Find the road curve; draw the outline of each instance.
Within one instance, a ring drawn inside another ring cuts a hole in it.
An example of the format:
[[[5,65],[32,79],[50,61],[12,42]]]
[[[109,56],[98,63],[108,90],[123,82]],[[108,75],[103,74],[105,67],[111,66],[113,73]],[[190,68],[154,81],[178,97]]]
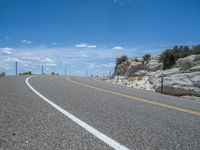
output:
[[[94,80],[92,78],[74,77],[70,80],[63,76],[35,76],[34,78],[30,78],[29,82],[31,86],[45,97],[63,109],[100,132],[127,148],[132,149],[200,149],[200,118],[198,114],[200,111],[200,104],[171,96],[141,91]],[[1,122],[0,127],[0,148],[5,149],[113,149],[110,145],[92,134],[54,108],[28,88],[25,82],[26,76],[19,76],[15,77],[8,77],[0,78],[0,114],[0,118]],[[176,108],[181,108],[180,110],[172,109],[156,105],[157,103]],[[154,102],[148,103],[144,101],[138,101],[138,98]],[[112,94],[114,93],[122,93],[123,95]],[[189,112],[185,112],[181,110],[189,110]],[[111,91],[110,93],[102,90]],[[89,85],[88,87],[83,85]]]

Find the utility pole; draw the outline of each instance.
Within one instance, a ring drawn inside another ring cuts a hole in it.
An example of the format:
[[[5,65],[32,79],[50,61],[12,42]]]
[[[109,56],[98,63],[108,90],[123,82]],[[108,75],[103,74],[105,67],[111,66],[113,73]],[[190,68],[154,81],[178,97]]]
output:
[[[42,68],[41,72],[42,76],[44,73],[44,69],[42,64]]]
[[[16,61],[15,66],[16,72],[16,76],[18,74],[18,70],[17,66],[18,68],[18,63]]]
[[[86,72],[86,78],[88,75],[88,69]]]
[[[66,67],[65,69],[65,77],[66,75]]]
[[[188,91],[188,99],[190,100],[191,99],[190,88],[189,86]],[[186,75],[191,83],[193,82],[190,80],[190,76],[188,75]]]

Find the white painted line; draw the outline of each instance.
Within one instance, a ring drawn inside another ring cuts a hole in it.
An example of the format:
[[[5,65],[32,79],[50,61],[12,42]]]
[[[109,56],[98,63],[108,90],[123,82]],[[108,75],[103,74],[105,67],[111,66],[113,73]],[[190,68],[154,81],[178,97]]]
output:
[[[116,141],[112,139],[106,135],[89,125],[72,114],[68,112],[48,99],[36,90],[30,85],[28,81],[29,81],[29,79],[33,76],[26,78],[25,83],[26,81],[27,86],[36,94],[45,101],[53,107],[59,111],[70,119],[83,128],[92,134],[99,139],[107,144],[111,147],[117,150],[129,150],[128,148],[122,145]]]

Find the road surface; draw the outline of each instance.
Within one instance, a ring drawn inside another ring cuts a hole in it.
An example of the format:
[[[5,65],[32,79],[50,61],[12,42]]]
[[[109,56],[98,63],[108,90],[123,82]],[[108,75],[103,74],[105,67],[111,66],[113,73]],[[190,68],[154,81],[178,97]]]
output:
[[[11,77],[4,77],[0,78],[0,149],[7,149],[11,150],[22,149],[96,149],[160,149],[185,149],[200,150],[200,103],[179,98],[155,93],[142,91],[117,85],[115,85],[91,78],[78,77],[52,76],[36,76],[32,77],[24,76],[15,76]]]

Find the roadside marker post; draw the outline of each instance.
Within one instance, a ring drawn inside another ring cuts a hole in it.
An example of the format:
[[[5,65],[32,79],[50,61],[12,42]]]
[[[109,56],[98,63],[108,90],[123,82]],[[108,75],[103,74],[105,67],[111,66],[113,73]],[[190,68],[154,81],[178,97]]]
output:
[[[161,79],[161,93],[163,93],[163,74],[162,72]]]

